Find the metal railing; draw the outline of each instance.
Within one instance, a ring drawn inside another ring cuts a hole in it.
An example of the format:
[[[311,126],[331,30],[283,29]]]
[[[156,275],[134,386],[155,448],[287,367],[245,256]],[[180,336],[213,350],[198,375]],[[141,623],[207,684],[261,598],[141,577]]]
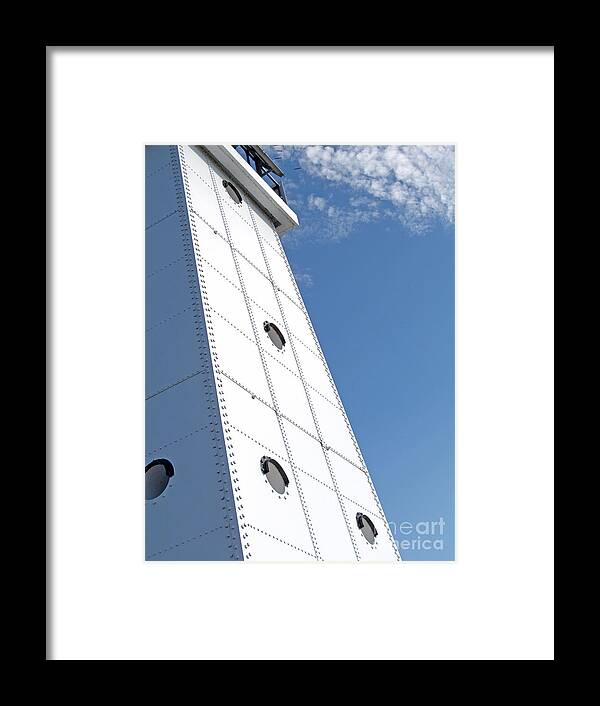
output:
[[[284,175],[282,171],[260,147],[256,145],[233,145],[240,155],[244,156],[247,162],[256,172],[275,192],[286,204],[287,202],[284,187],[281,179]]]

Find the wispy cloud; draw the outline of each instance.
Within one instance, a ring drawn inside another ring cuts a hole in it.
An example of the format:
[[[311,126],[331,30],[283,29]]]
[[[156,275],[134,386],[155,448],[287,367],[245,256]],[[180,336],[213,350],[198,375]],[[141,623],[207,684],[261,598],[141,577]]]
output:
[[[316,210],[323,211],[327,205],[327,201],[325,198],[311,194],[310,194],[308,198],[308,207],[312,210]]]
[[[378,209],[359,207],[343,207],[331,205],[324,212],[327,217],[324,223],[321,227],[324,234],[331,239],[338,240],[346,237],[359,223],[366,223],[380,218],[381,214]]]
[[[309,146],[279,146],[274,148],[279,158],[285,160],[295,160],[306,173],[354,191],[346,205],[332,204],[323,195],[311,193],[307,201],[308,209],[324,214],[330,223],[326,228],[330,237],[342,237],[353,229],[356,224],[384,217],[397,219],[414,232],[426,232],[435,222],[450,224],[454,223],[454,147],[445,145],[419,146],[414,145],[360,146],[334,146],[313,145]]]

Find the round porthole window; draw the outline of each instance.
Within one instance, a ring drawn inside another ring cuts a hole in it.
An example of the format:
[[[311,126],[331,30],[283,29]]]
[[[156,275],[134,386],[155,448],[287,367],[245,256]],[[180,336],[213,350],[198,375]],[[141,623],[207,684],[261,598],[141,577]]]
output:
[[[168,485],[171,477],[174,475],[174,469],[172,463],[165,459],[157,459],[148,464],[145,469],[145,500],[151,500],[157,498],[164,492]]]
[[[286,342],[284,337],[279,328],[275,324],[268,322],[264,322],[263,326],[264,330],[267,334],[272,343],[281,351],[284,347]]]
[[[373,545],[378,534],[374,524],[368,516],[363,514],[359,512],[356,516],[357,525],[363,535],[369,544]]]
[[[260,462],[261,471],[273,490],[280,495],[284,494],[289,483],[289,479],[280,464],[272,458],[264,456]]]
[[[240,204],[242,201],[242,197],[240,193],[236,187],[230,182],[226,180],[222,181],[223,186],[230,197],[236,204]]]

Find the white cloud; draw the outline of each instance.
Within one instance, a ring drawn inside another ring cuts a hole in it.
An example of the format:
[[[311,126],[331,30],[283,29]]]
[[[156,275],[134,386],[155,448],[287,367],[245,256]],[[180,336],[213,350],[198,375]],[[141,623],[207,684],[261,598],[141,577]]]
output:
[[[296,161],[306,173],[354,189],[358,192],[349,198],[350,214],[347,219],[358,221],[365,219],[356,213],[370,213],[372,218],[379,217],[378,204],[386,200],[390,205],[383,210],[383,216],[397,218],[414,231],[425,231],[435,221],[454,223],[454,147],[450,145],[401,145],[367,146],[363,145],[335,146],[312,145],[308,146],[277,146],[278,153],[284,159]],[[326,199],[312,193],[308,200],[309,209],[326,212]]]
[[[389,201],[397,207],[399,217],[409,225],[417,229],[426,225],[427,221],[438,220],[452,223],[454,219],[454,146],[422,146],[410,145],[406,146],[311,146],[300,148],[299,163],[308,173],[364,192],[377,199]]]
[[[349,200],[349,204],[353,207],[358,208],[362,208],[367,207],[372,209],[377,207],[377,201],[373,199],[366,196],[352,196]]]
[[[327,205],[327,201],[325,198],[311,194],[310,194],[308,198],[308,207],[312,210],[318,210],[323,211]]]
[[[327,219],[321,220],[320,227],[324,236],[334,240],[338,240],[347,236],[359,223],[366,223],[378,219],[380,215],[379,211],[375,208],[349,208],[334,206],[333,205],[328,207],[326,211]]]

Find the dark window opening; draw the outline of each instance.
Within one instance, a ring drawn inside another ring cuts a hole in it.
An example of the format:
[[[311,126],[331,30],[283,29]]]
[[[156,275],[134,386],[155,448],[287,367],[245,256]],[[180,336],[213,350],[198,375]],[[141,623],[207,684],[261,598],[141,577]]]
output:
[[[373,545],[378,534],[374,524],[368,516],[363,514],[359,512],[356,516],[357,525],[363,535],[369,544]]]
[[[151,500],[157,498],[165,491],[169,483],[170,478],[174,476],[174,468],[170,461],[163,459],[156,459],[147,465],[145,469],[145,500]]]
[[[275,324],[268,322],[264,322],[263,326],[264,330],[268,335],[272,343],[281,351],[285,345],[285,339],[279,328]]]
[[[245,158],[250,167],[254,169],[257,173],[284,202],[287,202],[282,179],[284,175],[282,171],[262,148],[257,145],[234,145],[235,150],[243,157]]]
[[[286,489],[289,484],[289,480],[285,472],[279,463],[273,459],[265,456],[261,458],[260,465],[262,474],[264,475],[274,491],[281,495],[285,493]]]
[[[222,184],[226,191],[233,201],[237,204],[241,204],[242,200],[242,196],[236,187],[232,183],[227,181],[228,180],[223,180]]]

